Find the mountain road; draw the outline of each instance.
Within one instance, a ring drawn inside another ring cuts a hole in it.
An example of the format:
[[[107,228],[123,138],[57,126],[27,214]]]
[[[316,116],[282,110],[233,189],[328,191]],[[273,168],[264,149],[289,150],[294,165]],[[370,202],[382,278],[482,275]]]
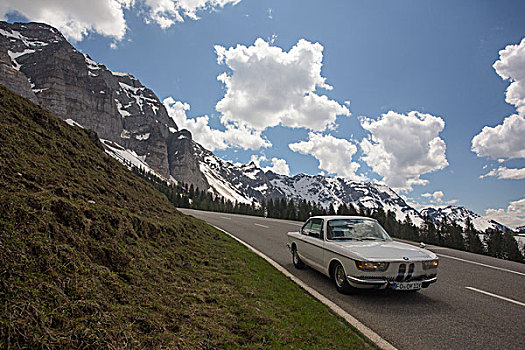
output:
[[[308,285],[335,303],[397,348],[408,349],[525,349],[525,264],[502,260],[447,248],[428,245],[428,249],[436,253],[440,259],[437,282],[427,288],[415,293],[390,291],[360,291],[351,295],[343,295],[338,293],[333,282],[321,273],[309,268],[302,270],[295,269],[286,246],[288,231],[297,231],[302,226],[300,222],[222,213],[180,209],[183,213],[194,216],[228,232],[265,254]]]

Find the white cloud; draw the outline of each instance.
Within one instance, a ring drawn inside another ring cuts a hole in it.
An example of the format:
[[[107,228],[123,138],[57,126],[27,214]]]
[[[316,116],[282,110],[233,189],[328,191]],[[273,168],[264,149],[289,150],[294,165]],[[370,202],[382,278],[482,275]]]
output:
[[[262,168],[261,163],[262,162],[267,161],[267,160],[266,156],[262,155],[261,156],[253,155],[252,154],[250,161],[254,163],[257,167]]]
[[[509,45],[504,49],[499,52],[500,58],[493,66],[498,75],[500,75],[502,79],[511,81],[511,83],[507,89],[506,94],[506,102],[515,106],[517,108],[519,115],[525,115],[525,39],[524,37],[519,45]]]
[[[455,199],[453,200],[444,201],[444,193],[441,191],[436,191],[433,193],[424,193],[420,196],[426,199],[427,199],[427,203],[423,205],[417,204],[417,207],[421,208],[431,206],[435,208],[444,207],[458,202],[459,201]]]
[[[219,64],[223,63],[231,70],[231,74],[224,72],[216,78],[225,84],[227,94],[216,104],[216,110],[222,113],[222,122],[232,122],[246,125],[251,128],[261,130],[281,124],[288,127],[297,128],[303,127],[312,130],[320,131],[333,126],[337,115],[350,116],[348,108],[325,96],[316,94],[316,88],[330,89],[321,73],[323,54],[323,46],[318,43],[311,43],[302,39],[287,52],[278,47],[272,46],[264,40],[260,38],[250,47],[239,45],[227,49],[221,46],[215,46]]]
[[[229,4],[235,5],[242,0],[45,0],[1,0],[0,5],[0,19],[5,19],[7,14],[18,13],[30,21],[43,22],[54,26],[70,40],[75,41],[80,41],[91,32],[113,38],[118,41],[124,38],[127,28],[124,9],[133,9],[138,12],[143,11],[147,12],[146,22],[154,21],[163,28],[167,28],[178,22],[183,22],[185,17],[194,20],[199,19],[197,12],[205,10],[212,10],[223,7]],[[112,47],[117,44],[112,43]]]
[[[525,198],[517,201],[510,202],[510,203],[506,209],[498,208],[500,209],[487,209],[485,214],[487,219],[492,219],[510,227],[516,227],[525,225]]]
[[[343,139],[336,138],[330,135],[326,135],[310,132],[308,141],[303,141],[291,144],[289,144],[289,148],[294,152],[298,152],[302,154],[311,155],[319,161],[319,169],[323,170],[329,173],[342,177],[357,181],[364,181],[366,178],[356,173],[360,166],[357,162],[352,162],[352,157],[357,151],[357,147],[350,141]]]
[[[222,149],[229,147],[239,147],[253,150],[265,147],[270,147],[271,143],[266,139],[262,137],[260,131],[249,129],[244,126],[238,126],[231,124],[227,124],[224,131],[213,129],[209,126],[209,117],[205,115],[195,118],[191,118],[186,115],[186,111],[190,110],[190,104],[179,101],[175,101],[171,96],[163,100],[163,102],[170,116],[175,122],[180,129],[186,129],[190,131],[196,141],[209,150]]]
[[[254,163],[257,167],[261,168],[264,172],[269,171],[279,174],[289,176],[290,174],[290,170],[288,165],[285,159],[282,159],[273,157],[271,160],[271,166],[262,167],[261,162],[269,162],[265,155],[258,156],[256,155],[252,155],[250,161]]]
[[[472,150],[480,157],[489,157],[495,159],[500,158],[525,158],[525,133],[525,116],[522,116],[514,114],[504,119],[503,123],[494,127],[485,126],[479,134],[472,139]]]
[[[489,157],[497,160],[501,163],[500,159],[525,158],[525,139],[523,136],[525,133],[525,37],[519,45],[509,45],[504,49],[499,52],[500,58],[495,62],[493,66],[498,75],[503,79],[511,82],[506,91],[506,102],[516,107],[517,113],[509,116],[504,119],[503,123],[494,127],[485,126],[480,133],[473,137],[471,150],[476,153],[478,157]],[[522,175],[525,169],[508,169],[504,167],[498,168],[481,177],[492,176],[498,176],[498,178],[523,178]]]
[[[383,177],[382,181],[397,191],[411,191],[413,185],[425,185],[428,181],[420,178],[421,175],[445,168],[448,164],[445,153],[446,149],[445,143],[439,136],[445,125],[443,119],[434,116],[413,111],[405,115],[390,111],[377,120],[366,118],[361,119],[361,126],[372,134],[370,139],[363,139],[360,144],[364,154],[362,158],[375,172]]]
[[[196,20],[200,19],[197,14],[198,12],[206,10],[214,10],[218,8],[222,8],[229,4],[234,5],[238,4],[241,0],[142,0],[144,3],[148,13],[149,18],[158,24],[162,28],[169,28],[177,22],[184,22],[185,18]]]
[[[42,22],[49,24],[55,27],[69,39],[73,41],[79,41],[90,32],[94,32],[120,40],[124,37],[127,28],[123,10],[125,8],[129,8],[132,4],[134,0],[49,0],[45,1],[25,0],[4,0],[0,2],[0,17],[5,18],[6,14],[17,13],[31,21]]]
[[[436,201],[438,202],[442,202],[444,194],[442,191],[436,191],[433,193],[425,193],[421,195],[422,197],[427,198],[432,198]]]
[[[491,171],[484,175],[480,176],[480,178],[492,177],[496,177],[499,179],[517,179],[515,180],[524,179],[525,177],[525,168],[515,168],[499,167],[499,168],[491,170]]]

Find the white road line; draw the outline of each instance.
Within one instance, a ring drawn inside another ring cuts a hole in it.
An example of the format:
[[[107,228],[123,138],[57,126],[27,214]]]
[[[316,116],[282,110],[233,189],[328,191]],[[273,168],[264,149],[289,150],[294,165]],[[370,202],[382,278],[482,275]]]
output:
[[[349,314],[340,307],[306,284],[301,280],[292,274],[283,267],[266,255],[240,239],[226,231],[216,226],[212,226],[223,232],[243,245],[261,257],[286,276],[321,302],[330,308],[334,313],[343,318],[366,337],[377,345],[380,349],[387,350],[398,350],[395,347],[369,328]]]
[[[496,298],[510,302],[521,306],[525,307],[525,303],[520,302],[512,299],[501,296],[485,291],[471,287],[465,287],[466,289],[474,291],[480,293]]]
[[[503,268],[498,267],[481,263],[463,259],[443,254],[437,254],[438,256],[457,260],[473,264],[490,268],[494,269],[508,272],[516,274],[523,276],[525,276],[525,273],[520,272]]]
[[[265,228],[271,228],[269,226],[263,225],[256,223],[254,223],[254,225],[259,226]]]
[[[221,218],[229,220],[231,220],[231,218],[223,216],[221,216]]]

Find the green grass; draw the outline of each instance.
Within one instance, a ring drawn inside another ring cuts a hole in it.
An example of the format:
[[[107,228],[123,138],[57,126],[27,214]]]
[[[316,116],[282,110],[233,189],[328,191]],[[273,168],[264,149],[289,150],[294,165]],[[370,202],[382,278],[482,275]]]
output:
[[[355,349],[375,347],[356,333],[354,329],[260,258],[229,237],[200,221],[181,214],[154,188],[104,153],[94,133],[70,126],[0,85],[0,348],[15,349],[68,348],[156,348],[205,349],[226,348]]]

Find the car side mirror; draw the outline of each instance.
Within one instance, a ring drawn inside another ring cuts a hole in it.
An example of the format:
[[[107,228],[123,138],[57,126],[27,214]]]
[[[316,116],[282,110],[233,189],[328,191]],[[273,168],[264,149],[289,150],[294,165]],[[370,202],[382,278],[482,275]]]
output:
[[[419,245],[420,248],[425,248],[426,246],[427,245],[423,242],[420,242]]]

